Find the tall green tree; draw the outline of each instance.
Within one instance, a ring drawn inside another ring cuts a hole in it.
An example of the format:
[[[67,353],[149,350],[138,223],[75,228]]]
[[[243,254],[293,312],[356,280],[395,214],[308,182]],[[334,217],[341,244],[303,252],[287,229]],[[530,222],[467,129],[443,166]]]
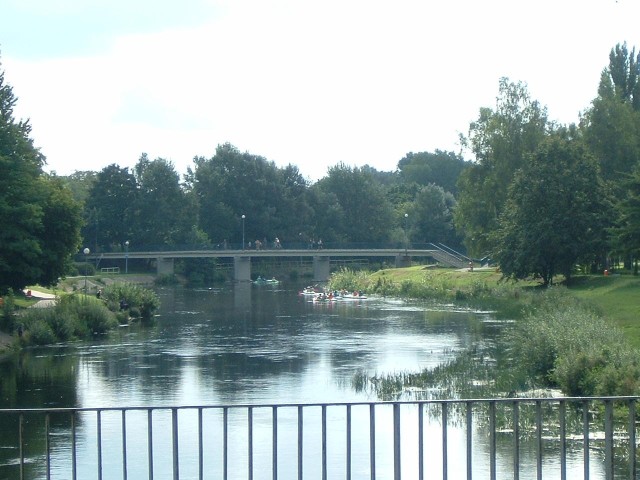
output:
[[[418,242],[441,243],[453,248],[459,248],[461,239],[457,236],[453,220],[453,213],[456,203],[454,196],[449,192],[445,191],[441,186],[431,184],[421,188],[416,196],[410,211],[409,223],[411,227],[409,236],[413,243]]]
[[[478,119],[470,124],[468,137],[461,137],[463,145],[471,150],[475,157],[475,162],[468,166],[461,174],[458,182],[459,192],[455,216],[456,227],[463,233],[465,244],[471,253],[484,254],[493,250],[491,235],[497,227],[499,218],[504,208],[509,187],[517,170],[523,167],[528,154],[533,153],[549,131],[546,108],[541,107],[538,102],[531,99],[524,83],[511,83],[507,78],[501,78],[499,85],[499,92],[495,109],[481,108]]]
[[[41,268],[42,272],[39,283],[45,285],[55,285],[62,274],[68,272],[72,262],[71,254],[76,252],[81,243],[81,234],[80,227],[83,223],[82,212],[82,205],[75,199],[63,178],[42,176],[40,191],[43,197],[43,219]]]
[[[603,178],[611,183],[612,188],[617,188],[619,180],[629,173],[640,159],[640,84],[638,80],[639,56],[635,56],[635,48],[630,53],[625,45],[618,45],[611,50],[609,66],[602,73],[597,96],[593,101],[591,108],[585,112],[581,124],[588,145],[599,160]]]
[[[437,150],[433,152],[408,153],[405,157],[398,162],[398,169],[402,182],[406,184],[415,183],[421,186],[426,186],[430,184],[434,184],[455,195],[457,194],[457,182],[460,175],[467,165],[467,164],[461,156],[452,152]]]
[[[597,162],[582,142],[563,135],[557,134],[544,141],[533,154],[528,155],[527,161],[515,175],[495,238],[497,246],[496,257],[504,276],[517,279],[533,276],[541,278],[544,285],[549,285],[557,273],[569,279],[577,262],[591,262],[605,251],[607,221],[610,216],[605,189],[600,177]]]
[[[140,158],[134,169],[138,192],[136,198],[136,203],[133,214],[134,220],[130,230],[131,234],[130,243],[149,248],[183,244],[188,240],[197,221],[195,210],[180,182],[180,177],[172,163],[164,159],[160,158],[151,161],[145,153]]]
[[[137,183],[134,174],[126,167],[122,168],[114,163],[99,171],[91,188],[85,207],[85,216],[93,221],[88,223],[83,233],[85,242],[95,241],[96,250],[108,250],[121,247],[127,240],[131,239],[136,220],[135,209],[138,197]]]
[[[335,222],[339,231],[344,235],[343,240],[351,242],[374,244],[389,241],[390,227],[399,223],[399,219],[394,219],[392,207],[387,198],[383,187],[374,178],[370,172],[357,167],[352,168],[342,163],[330,168],[328,176],[315,183],[314,188],[321,191],[325,199],[335,199],[329,211],[316,211],[317,218],[327,214],[331,211],[331,218],[325,218],[324,223]],[[319,235],[324,235],[324,231],[318,231]]]
[[[81,221],[77,204],[72,200],[69,191],[63,188],[58,180],[44,175],[42,169],[45,159],[30,139],[31,127],[28,121],[16,121],[12,112],[17,101],[11,88],[4,80],[4,71],[0,69],[0,226],[0,292],[4,293],[10,289],[18,290],[29,284],[39,283],[49,285],[66,272],[65,268],[71,254],[77,251]]]
[[[614,249],[625,255],[630,255],[634,262],[634,274],[638,275],[638,259],[640,259],[640,162],[633,171],[624,181],[622,190],[624,194],[616,204],[617,217],[616,226],[611,229],[613,240]]]
[[[639,79],[640,71],[640,54],[636,55],[634,46],[629,52],[626,42],[622,44],[617,44],[611,51],[609,57],[609,66],[605,74],[610,78],[614,88],[615,95],[623,101],[630,104],[634,110],[640,110],[640,83]]]
[[[193,192],[197,200],[200,228],[217,244],[225,240],[236,245],[242,243],[243,223],[245,242],[267,239],[270,245],[277,236],[282,242],[297,242],[300,232],[306,229],[306,218],[310,211],[307,203],[307,184],[295,166],[290,166],[280,169],[263,157],[240,151],[229,143],[217,147],[214,157],[207,159],[201,157],[194,160],[196,170],[189,174]],[[245,214],[245,222],[240,218]]]

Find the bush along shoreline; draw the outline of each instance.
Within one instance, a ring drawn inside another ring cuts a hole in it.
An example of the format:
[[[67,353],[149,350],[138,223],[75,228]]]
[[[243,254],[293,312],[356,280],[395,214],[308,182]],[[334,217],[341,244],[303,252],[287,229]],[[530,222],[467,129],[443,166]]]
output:
[[[420,372],[383,375],[367,378],[360,373],[354,377],[354,384],[388,400],[439,390],[448,398],[463,398],[528,395],[532,391],[560,390],[564,396],[623,396],[640,394],[640,353],[625,337],[622,331],[583,301],[574,297],[566,287],[537,288],[505,282],[482,281],[482,277],[459,281],[429,272],[392,276],[393,272],[377,272],[372,274],[344,270],[334,274],[329,282],[330,288],[360,290],[373,294],[429,301],[455,301],[477,308],[495,307],[500,317],[514,320],[504,331],[496,347],[489,351],[467,351],[448,364]]]
[[[137,320],[144,322],[150,322],[159,306],[159,299],[153,291],[133,283],[114,283],[97,292],[96,297],[79,294],[63,295],[57,299],[56,304],[49,308],[34,308],[26,309],[11,317],[12,325],[8,325],[11,331],[17,332],[20,346],[55,344],[59,342],[83,339],[105,334],[121,325]]]

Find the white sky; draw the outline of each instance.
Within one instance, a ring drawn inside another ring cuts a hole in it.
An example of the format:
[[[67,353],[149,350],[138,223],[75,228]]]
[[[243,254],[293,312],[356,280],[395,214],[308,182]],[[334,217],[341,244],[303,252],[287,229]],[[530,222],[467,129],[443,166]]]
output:
[[[195,156],[212,157],[218,144],[229,142],[241,150],[265,157],[280,166],[296,164],[304,176],[315,181],[340,161],[353,166],[369,165],[390,172],[409,151],[458,150],[458,133],[465,133],[481,107],[494,107],[500,76],[527,83],[530,95],[548,109],[550,117],[563,123],[575,122],[596,95],[601,71],[607,66],[610,49],[620,42],[640,49],[639,0],[439,0],[321,0],[0,0],[0,62],[17,98],[16,118],[31,118],[33,140],[47,158],[47,170],[66,175],[78,170],[99,170],[112,163],[132,168],[142,153],[171,160],[182,174]]]

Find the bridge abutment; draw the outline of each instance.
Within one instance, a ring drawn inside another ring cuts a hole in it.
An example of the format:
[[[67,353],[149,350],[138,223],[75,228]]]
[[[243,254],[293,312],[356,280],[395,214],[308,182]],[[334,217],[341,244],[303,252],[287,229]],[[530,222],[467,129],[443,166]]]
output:
[[[247,281],[251,281],[251,256],[234,256],[234,280],[237,282]]]
[[[164,257],[157,257],[156,260],[156,267],[158,275],[170,275],[174,274],[174,258]]]
[[[327,256],[313,256],[313,280],[317,282],[325,282],[329,280],[330,274],[330,258]]]
[[[402,268],[411,266],[411,257],[408,255],[398,254],[395,259],[395,264],[396,268]]]

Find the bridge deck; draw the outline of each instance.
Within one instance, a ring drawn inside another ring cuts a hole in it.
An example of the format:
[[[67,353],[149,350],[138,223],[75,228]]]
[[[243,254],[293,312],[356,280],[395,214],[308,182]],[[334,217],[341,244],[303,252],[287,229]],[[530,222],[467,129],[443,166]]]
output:
[[[111,252],[86,255],[88,259],[102,258],[107,259],[142,258],[224,258],[247,257],[255,258],[280,257],[394,257],[398,256],[427,257],[433,256],[438,251],[433,249],[405,249],[397,248],[395,249],[323,249],[319,250],[307,249],[279,249],[257,250],[180,250],[120,252]]]

